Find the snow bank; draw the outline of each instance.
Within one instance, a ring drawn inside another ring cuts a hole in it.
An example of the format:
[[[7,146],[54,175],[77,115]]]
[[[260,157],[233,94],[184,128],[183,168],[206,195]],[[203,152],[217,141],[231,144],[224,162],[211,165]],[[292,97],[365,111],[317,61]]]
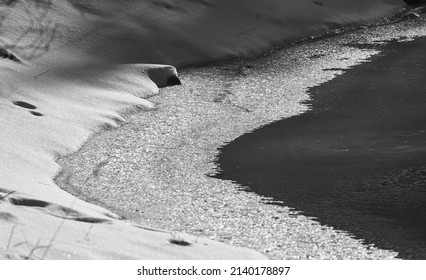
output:
[[[52,179],[60,169],[54,160],[56,156],[77,150],[90,134],[102,127],[106,129],[117,126],[125,121],[120,114],[137,107],[146,110],[153,109],[153,104],[140,97],[158,93],[158,86],[147,77],[151,76],[160,84],[166,84],[170,78],[177,78],[175,67],[155,65],[91,65],[56,68],[35,65],[28,63],[24,65],[11,61],[1,61],[0,79],[3,81],[0,96],[0,112],[2,136],[0,140],[0,229],[0,258],[49,258],[144,259],[198,258],[202,259],[227,258],[264,258],[260,254],[244,249],[234,248],[204,239],[198,239],[179,233],[178,238],[189,242],[193,246],[182,247],[169,242],[175,238],[173,234],[156,230],[146,229],[120,220],[119,216],[98,206],[81,201],[57,187]]]
[[[123,113],[140,108],[148,111],[155,106],[143,98],[158,93],[158,87],[179,84],[175,67],[156,64],[159,63],[183,65],[257,52],[283,40],[290,40],[326,30],[330,26],[366,21],[389,14],[402,7],[402,0],[325,0],[319,1],[297,0],[232,0],[224,1],[202,0],[162,1],[50,0],[29,1],[11,0],[0,2],[0,113],[2,134],[0,143],[0,257],[24,258],[31,249],[40,247],[31,257],[48,258],[263,258],[260,254],[248,250],[234,248],[203,239],[184,249],[170,245],[170,234],[140,228],[118,220],[118,216],[100,207],[81,201],[57,187],[52,180],[60,169],[54,160],[57,156],[75,151],[93,133],[102,128],[112,128],[124,122]],[[45,256],[46,248],[51,242],[53,246]]]
[[[10,39],[11,49],[21,56],[31,59],[47,57],[51,63],[55,52],[62,52],[59,63],[64,60],[75,60],[89,54],[103,60],[137,63],[163,63],[177,65],[196,63],[235,56],[263,50],[271,45],[287,40],[291,40],[327,30],[331,26],[363,22],[390,14],[405,4],[402,0],[285,0],[229,0],[225,1],[205,0],[182,0],[178,2],[169,0],[124,1],[98,0],[44,0],[35,5],[23,5],[19,2],[10,6],[7,11],[9,15],[3,23],[2,32]],[[27,30],[32,23],[27,18],[36,18],[33,29]],[[47,50],[52,55],[45,55]]]

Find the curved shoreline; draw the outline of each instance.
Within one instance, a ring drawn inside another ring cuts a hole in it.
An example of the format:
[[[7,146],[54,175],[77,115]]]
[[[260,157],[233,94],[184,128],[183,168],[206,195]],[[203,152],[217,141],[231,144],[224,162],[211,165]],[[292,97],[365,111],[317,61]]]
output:
[[[346,73],[325,84],[309,89],[311,99],[309,103],[312,109],[300,115],[278,121],[244,135],[221,148],[217,161],[222,171],[214,177],[224,180],[231,180],[246,186],[259,195],[270,196],[282,201],[309,216],[315,217],[322,223],[347,232],[380,248],[397,251],[401,259],[426,259],[425,220],[426,151],[425,140],[426,120],[424,112],[426,107],[424,74],[426,67],[425,51],[426,47],[426,38],[419,38],[409,42],[393,42],[380,47],[381,55],[373,56],[370,62],[351,67]]]
[[[306,0],[289,3],[275,0],[259,1],[234,0],[219,2],[211,0],[201,1],[188,0],[178,4],[158,5],[157,1],[130,2],[126,1],[95,1],[78,4],[74,1],[42,1],[44,2],[14,1],[0,5],[6,16],[2,18],[2,48],[5,55],[0,59],[3,81],[0,113],[3,117],[0,153],[2,159],[0,195],[0,239],[27,246],[0,247],[0,258],[68,259],[153,258],[249,258],[262,259],[266,256],[252,250],[230,246],[203,238],[189,246],[181,247],[171,242],[171,232],[155,232],[126,221],[120,221],[118,216],[105,208],[85,202],[58,187],[53,180],[61,167],[54,161],[58,156],[74,152],[97,131],[119,127],[125,120],[120,116],[142,108],[150,110],[154,105],[144,98],[158,94],[158,83],[153,82],[152,68],[167,67],[161,71],[165,76],[174,75],[172,68],[165,65],[149,65],[140,63],[179,63],[244,54],[266,48],[278,40],[307,36],[313,32],[349,23],[364,22],[392,14],[406,6],[402,0],[363,0],[358,2],[327,0],[316,1]],[[154,145],[164,136],[154,134],[169,124],[170,118],[161,123],[155,118],[150,123],[142,122],[137,131],[149,129]],[[199,103],[186,104],[192,100],[175,99],[187,108],[182,112],[184,124],[189,127],[188,111],[203,116],[204,112],[195,112]],[[212,80],[215,90],[214,103],[228,102],[231,85],[219,91]],[[105,162],[101,162],[92,170],[95,177],[110,166]],[[234,102],[232,108],[239,112],[251,113],[253,109]],[[13,235],[16,226],[22,232],[39,240]],[[238,70],[229,72],[245,75],[247,69],[238,66]],[[153,169],[153,173],[136,180],[136,184],[156,175]],[[126,162],[135,164],[129,169],[140,166],[135,158]],[[124,172],[118,167],[113,170],[119,178]],[[119,145],[114,163],[120,162]],[[131,194],[124,188],[125,194],[136,198],[140,193]],[[94,193],[94,197],[103,192],[109,194],[108,188]],[[126,201],[115,196],[120,204],[126,206]],[[256,107],[263,99],[253,99]],[[174,143],[183,137],[175,136]],[[207,111],[211,107],[201,103]],[[91,238],[85,238],[89,230]],[[52,247],[52,235],[56,242]],[[182,125],[179,121],[172,124]]]
[[[203,174],[214,172],[213,160],[218,147],[231,140],[262,125],[284,117],[288,117],[307,109],[300,102],[307,99],[306,89],[332,79],[335,75],[342,74],[342,70],[321,71],[328,68],[343,69],[360,62],[377,53],[345,46],[349,43],[362,44],[373,40],[382,41],[407,36],[418,36],[424,31],[405,22],[397,25],[399,32],[394,32],[393,27],[380,27],[342,36],[287,49],[255,63],[250,61],[184,71],[183,78],[184,87],[167,89],[149,100],[160,105],[158,110],[132,116],[127,124],[116,130],[107,131],[92,137],[78,153],[58,160],[66,172],[57,178],[57,183],[72,193],[83,191],[83,198],[96,197],[103,205],[133,220],[153,226],[198,234],[231,244],[253,248],[268,254],[272,258],[301,259],[369,259],[385,259],[395,257],[394,252],[380,250],[353,239],[346,234],[321,225],[284,207],[261,203],[269,200],[250,193],[239,191],[240,187],[228,182],[207,177]],[[67,178],[70,185],[64,186],[64,175],[67,171],[72,175]],[[143,146],[132,146],[138,141],[143,141]],[[205,91],[204,84],[210,85],[211,91]],[[271,82],[271,72],[278,78]],[[145,197],[135,197],[143,191]],[[264,80],[270,87],[264,88]],[[300,79],[301,72],[307,75]],[[247,94],[251,89],[254,94]]]

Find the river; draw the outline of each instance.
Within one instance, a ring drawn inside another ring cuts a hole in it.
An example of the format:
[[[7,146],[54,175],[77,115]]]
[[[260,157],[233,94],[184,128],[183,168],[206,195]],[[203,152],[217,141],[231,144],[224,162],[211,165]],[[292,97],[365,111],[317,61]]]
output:
[[[277,199],[309,216],[316,217],[321,223],[350,232],[359,238],[383,248],[398,251],[399,257],[426,259],[426,60],[426,39],[411,42],[392,43],[382,49],[381,55],[373,57],[371,62],[352,67],[344,74],[320,86],[309,89],[312,99],[308,102],[311,109],[303,114],[273,123],[239,138],[222,148],[218,161],[221,171],[217,178],[231,180],[249,187],[251,191]]]

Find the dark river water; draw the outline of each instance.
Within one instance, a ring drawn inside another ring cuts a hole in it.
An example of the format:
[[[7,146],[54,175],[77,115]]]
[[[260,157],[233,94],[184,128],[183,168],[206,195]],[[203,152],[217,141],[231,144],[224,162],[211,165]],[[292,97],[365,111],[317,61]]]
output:
[[[221,149],[218,161],[221,171],[217,178],[231,180],[248,187],[250,191],[273,198],[335,229],[347,231],[355,237],[382,249],[389,249],[399,252],[398,257],[408,259],[426,259],[426,39],[420,39],[410,42],[392,43],[382,48],[382,54],[373,57],[371,61],[351,68],[344,74],[323,85],[309,89],[312,100],[308,102],[312,110],[301,115],[279,121],[242,136]]]

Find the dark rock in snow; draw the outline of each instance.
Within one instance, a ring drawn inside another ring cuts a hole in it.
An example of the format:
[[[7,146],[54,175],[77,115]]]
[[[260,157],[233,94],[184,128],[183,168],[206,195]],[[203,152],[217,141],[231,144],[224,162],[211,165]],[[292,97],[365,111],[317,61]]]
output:
[[[426,4],[426,0],[405,0],[403,1],[409,5],[415,5]]]

